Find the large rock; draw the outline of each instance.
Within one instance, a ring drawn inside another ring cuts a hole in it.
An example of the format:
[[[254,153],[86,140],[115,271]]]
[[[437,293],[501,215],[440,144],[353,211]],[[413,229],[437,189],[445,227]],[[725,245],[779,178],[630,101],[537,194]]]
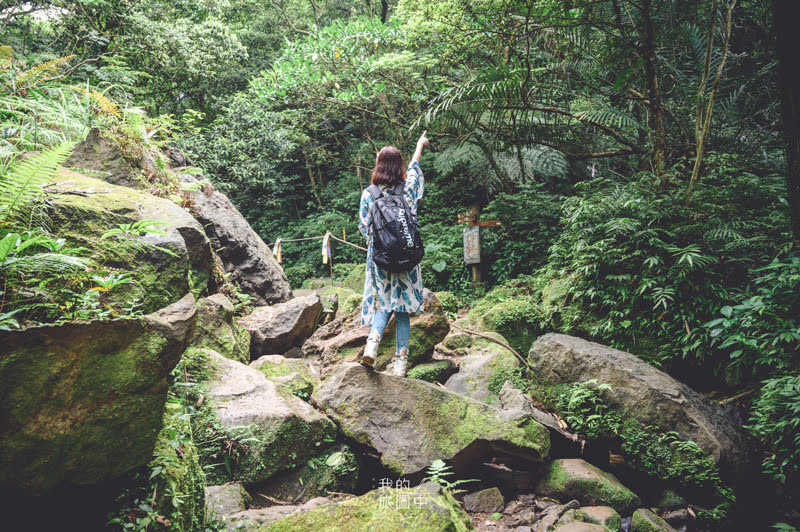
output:
[[[204,489],[205,495],[206,513],[209,518],[224,519],[225,516],[241,512],[246,510],[251,500],[251,496],[240,483],[234,482],[228,484],[217,486],[209,486]]]
[[[473,529],[470,518],[448,492],[444,491],[438,484],[429,482],[413,488],[388,488],[373,490],[364,495],[338,503],[323,505],[313,510],[292,515],[260,529],[260,532],[303,532],[315,530],[344,531],[389,531],[406,530],[418,532],[464,532]]]
[[[255,360],[264,355],[277,354],[282,354],[294,346],[300,347],[305,340],[311,336],[322,314],[323,308],[320,296],[316,293],[312,293],[306,296],[293,299],[287,302],[272,306],[257,307],[247,316],[243,317],[238,321],[251,333],[251,359]]]
[[[460,359],[458,372],[451,376],[445,383],[445,387],[450,390],[474,398],[500,408],[500,402],[497,395],[489,390],[489,385],[493,378],[501,371],[510,371],[518,368],[520,364],[513,352],[485,338],[475,337],[467,350],[467,354]],[[506,341],[497,333],[486,333],[502,341]]]
[[[234,304],[223,294],[220,293],[201,299],[197,302],[198,312],[198,323],[192,345],[207,347],[231,359],[246,363],[250,362],[250,334],[234,318]]]
[[[254,532],[262,529],[267,525],[286,517],[301,514],[329,504],[333,504],[331,500],[323,497],[316,497],[299,506],[293,505],[279,505],[261,508],[254,508],[229,515],[225,517],[226,526],[227,532]]]
[[[622,515],[630,515],[641,503],[639,497],[619,482],[617,478],[580,459],[559,459],[550,463],[545,475],[541,480],[535,490],[538,495],[550,496],[560,500],[567,500],[574,499],[587,506],[597,504],[609,506]]]
[[[131,164],[117,144],[113,141],[104,137],[97,127],[91,129],[85,140],[77,144],[69,158],[65,161],[65,166],[74,168],[76,171],[89,170],[99,174],[100,178],[109,183],[116,185],[140,189],[146,189],[148,184],[140,169]]]
[[[205,290],[211,279],[212,255],[210,244],[201,225],[185,210],[171,201],[129,188],[114,185],[67,170],[58,170],[51,190],[60,193],[51,200],[54,207],[50,211],[54,233],[76,245],[96,250],[105,266],[132,272],[135,283],[118,286],[111,292],[122,302],[141,300],[146,313],[169,305],[190,291],[198,295]],[[154,228],[166,234],[148,234],[126,238],[114,236],[99,244],[99,239],[106,231],[117,228],[122,224],[132,224],[144,220],[152,220],[167,223]]]
[[[491,514],[497,512],[502,512],[505,505],[505,501],[501,492],[497,487],[493,487],[469,494],[464,497],[464,505],[466,510],[470,512],[474,512]]]
[[[538,375],[547,380],[564,383],[584,382],[595,378],[598,383],[607,384],[612,388],[604,393],[609,403],[646,425],[653,425],[664,431],[676,431],[682,438],[693,441],[717,459],[723,475],[733,480],[744,480],[757,469],[757,458],[753,441],[730,410],[720,407],[683,384],[631,354],[578,338],[559,334],[546,334],[538,339],[530,349],[529,359]]]
[[[295,395],[304,400],[309,399],[316,386],[320,383],[320,379],[313,373],[311,368],[305,359],[287,358],[280,355],[265,355],[251,363],[250,366],[260,371],[271,380],[282,385]]]
[[[206,186],[205,190],[194,190],[190,193],[193,203],[193,213],[203,226],[221,260],[226,273],[230,273],[230,280],[238,284],[243,292],[252,296],[258,305],[265,305],[283,302],[291,299],[291,288],[282,267],[278,264],[269,248],[241,214],[227,196]],[[178,173],[179,178],[185,183],[195,183],[200,180],[193,175]]]
[[[323,374],[342,361],[355,361],[363,352],[370,327],[361,325],[360,309],[350,315],[338,318],[317,330],[303,345],[303,351],[306,356],[317,356]],[[409,351],[409,362],[412,366],[430,360],[435,346],[446,337],[450,329],[449,323],[438,300],[432,291],[424,290],[425,312],[411,318],[411,331]],[[380,370],[384,369],[396,352],[395,323],[393,316],[386,329],[378,351],[375,367]]]
[[[178,362],[194,332],[196,309],[193,296],[188,296],[158,312],[139,318],[39,326],[17,331],[0,331],[0,430],[0,489],[42,494],[61,484],[90,485],[112,478],[151,460],[156,438],[161,428],[168,387],[168,375]]]
[[[336,428],[333,423],[304,402],[254,368],[226,358],[213,351],[202,349],[198,356],[204,356],[211,378],[202,385],[205,392],[205,401],[201,415],[193,417],[195,433],[201,441],[211,440],[219,442],[219,450],[207,445],[201,449],[201,459],[206,465],[226,463],[226,468],[216,467],[206,472],[210,483],[223,483],[227,481],[241,481],[247,484],[262,481],[278,472],[304,463],[319,452],[319,446],[326,440],[332,441],[336,435]]]
[[[506,416],[503,411],[426,382],[376,372],[357,364],[347,363],[340,366],[328,376],[313,394],[312,401],[337,422],[344,433],[360,442],[371,446],[379,452],[384,465],[399,475],[415,474],[422,471],[435,459],[448,460],[452,459],[471,460],[493,453],[503,453],[531,461],[541,461],[549,451],[549,439],[547,430],[528,416],[514,417]]]

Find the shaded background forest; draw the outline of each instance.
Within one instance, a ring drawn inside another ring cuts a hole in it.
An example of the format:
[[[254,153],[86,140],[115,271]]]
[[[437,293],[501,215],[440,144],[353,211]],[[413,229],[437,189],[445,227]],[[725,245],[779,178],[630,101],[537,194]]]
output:
[[[179,145],[220,191],[227,193],[266,242],[320,235],[326,231],[356,239],[357,205],[380,146],[393,143],[408,157],[424,128],[432,142],[422,161],[428,187],[419,213],[427,253],[422,269],[427,288],[450,291],[466,306],[481,297],[518,302],[504,319],[535,335],[549,330],[570,333],[630,351],[700,389],[745,394],[756,407],[754,429],[773,452],[765,464],[768,473],[789,486],[800,470],[798,350],[800,346],[800,261],[787,192],[781,93],[772,2],[657,0],[486,0],[384,1],[298,0],[170,2],[159,0],[1,1],[0,178],[19,154],[83,138],[92,126],[102,126],[122,144]],[[503,226],[482,232],[486,284],[475,287],[462,256],[462,231],[455,214],[477,204],[484,219],[502,220]],[[284,268],[293,286],[328,272],[316,241],[283,245]],[[342,245],[333,252],[335,265],[363,262],[363,252]]]

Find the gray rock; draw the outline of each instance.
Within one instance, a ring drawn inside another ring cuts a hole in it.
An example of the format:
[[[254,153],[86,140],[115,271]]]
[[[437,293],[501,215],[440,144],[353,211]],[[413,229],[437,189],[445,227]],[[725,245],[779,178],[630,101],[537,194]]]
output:
[[[274,506],[243,511],[230,515],[226,517],[227,530],[230,532],[239,532],[243,531],[254,532],[258,530],[262,527],[286,517],[300,514],[317,509],[328,504],[334,504],[332,500],[322,497],[316,497],[299,506],[295,505],[286,505]]]
[[[480,457],[479,444],[496,452],[502,452],[531,461],[540,461],[547,455],[549,448],[549,436],[547,430],[527,416],[516,418],[507,417],[503,411],[420,380],[402,378],[376,372],[358,364],[341,364],[314,392],[311,400],[337,423],[346,435],[373,447],[380,453],[383,465],[401,475],[421,472],[435,459],[450,460],[469,447],[473,462]]]
[[[559,506],[558,513],[559,517],[563,516],[566,512],[580,508],[580,504],[578,500],[572,500],[567,503]]]
[[[528,509],[522,511],[518,514],[513,517],[511,521],[511,526],[517,527],[531,525],[536,519],[536,513],[532,510]]]
[[[209,365],[213,372],[213,378],[205,383],[206,397],[205,414],[214,416],[218,429],[225,432],[224,437],[231,441],[247,440],[247,444],[241,448],[231,476],[219,468],[209,471],[208,476],[220,475],[215,481],[238,480],[248,484],[264,480],[278,472],[302,464],[317,453],[323,441],[335,438],[336,429],[332,422],[323,416],[307,403],[299,399],[255,369],[224,357],[210,350],[205,350]],[[206,464],[219,462],[212,456],[206,457],[201,450],[201,458]]]
[[[291,298],[291,290],[285,274],[268,247],[227,197],[218,191],[208,189],[190,192],[195,216],[205,228],[206,233],[222,262],[225,272],[231,274],[230,278],[232,282],[238,283],[243,292],[252,296],[259,305],[279,303]],[[177,174],[183,183],[195,183],[200,180],[194,176],[186,174]]]
[[[255,360],[264,355],[281,354],[293,347],[298,347],[311,336],[322,313],[323,306],[319,294],[313,293],[306,296],[293,299],[287,302],[272,306],[257,307],[247,316],[240,319],[239,323],[250,332],[251,338],[250,346],[251,360]]]
[[[606,527],[616,532],[620,530],[621,524],[621,517],[614,509],[608,506],[586,506],[575,511],[576,519],[585,522],[598,524]]]
[[[559,518],[556,512],[545,514],[543,517],[536,525],[536,532],[548,532],[554,529],[557,522]]]
[[[465,509],[469,512],[474,512],[491,514],[497,512],[502,512],[504,505],[504,499],[500,490],[496,487],[492,487],[465,496],[464,501]]]
[[[33,495],[43,495],[60,485],[93,485],[118,476],[150,461],[162,421],[169,385],[168,376],[179,360],[194,332],[197,311],[193,295],[189,294],[172,305],[141,318],[62,323],[11,331],[0,331],[0,421],[0,490]]]
[[[690,388],[631,354],[578,338],[550,333],[539,338],[530,349],[529,359],[539,376],[554,382],[583,382],[594,379],[612,388],[604,393],[610,403],[646,425],[653,425],[664,431],[675,431],[683,438],[694,441],[702,448],[715,457],[721,467],[721,472],[739,480],[745,480],[758,471],[758,460],[753,440],[730,411],[713,403]]]
[[[205,488],[206,508],[207,515],[221,519],[228,515],[246,510],[251,498],[249,494],[239,482],[218,486],[208,486]]]
[[[198,322],[195,335],[192,341],[192,345],[207,347],[227,357],[247,364],[250,359],[250,334],[234,318],[234,304],[223,294],[215,294],[197,301],[198,313]]]
[[[530,526],[517,526],[514,530],[514,532],[532,532],[532,530]]]
[[[664,520],[674,528],[679,529],[687,525],[693,519],[690,514],[688,509],[682,509],[673,511],[664,516]]]
[[[445,383],[445,387],[450,390],[468,396],[496,407],[500,407],[500,401],[496,395],[488,389],[489,383],[498,371],[517,369],[520,364],[516,357],[512,352],[498,344],[484,338],[476,337],[467,349],[468,354],[460,359],[458,372],[451,376]],[[500,340],[505,341],[498,333],[485,333],[488,335],[495,336]]]

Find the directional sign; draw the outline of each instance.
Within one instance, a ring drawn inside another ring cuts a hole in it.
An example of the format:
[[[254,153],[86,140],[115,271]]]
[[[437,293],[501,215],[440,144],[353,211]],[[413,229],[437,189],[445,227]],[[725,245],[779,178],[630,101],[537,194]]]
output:
[[[479,221],[473,225],[476,225],[482,227],[499,227],[503,224],[499,221],[490,221],[486,220],[488,221]]]
[[[465,223],[471,226],[477,222],[478,218],[478,207],[471,207],[468,211],[462,212],[458,214],[458,223],[461,224]]]

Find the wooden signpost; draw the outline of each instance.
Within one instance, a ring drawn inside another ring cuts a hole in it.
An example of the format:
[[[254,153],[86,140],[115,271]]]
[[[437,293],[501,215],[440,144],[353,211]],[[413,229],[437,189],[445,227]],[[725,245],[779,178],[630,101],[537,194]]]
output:
[[[500,221],[483,221],[479,220],[478,207],[471,207],[469,210],[458,214],[458,224],[467,224],[463,231],[464,253],[464,259],[466,264],[472,266],[473,283],[479,283],[481,279],[481,264],[480,227],[499,227],[502,225]]]

